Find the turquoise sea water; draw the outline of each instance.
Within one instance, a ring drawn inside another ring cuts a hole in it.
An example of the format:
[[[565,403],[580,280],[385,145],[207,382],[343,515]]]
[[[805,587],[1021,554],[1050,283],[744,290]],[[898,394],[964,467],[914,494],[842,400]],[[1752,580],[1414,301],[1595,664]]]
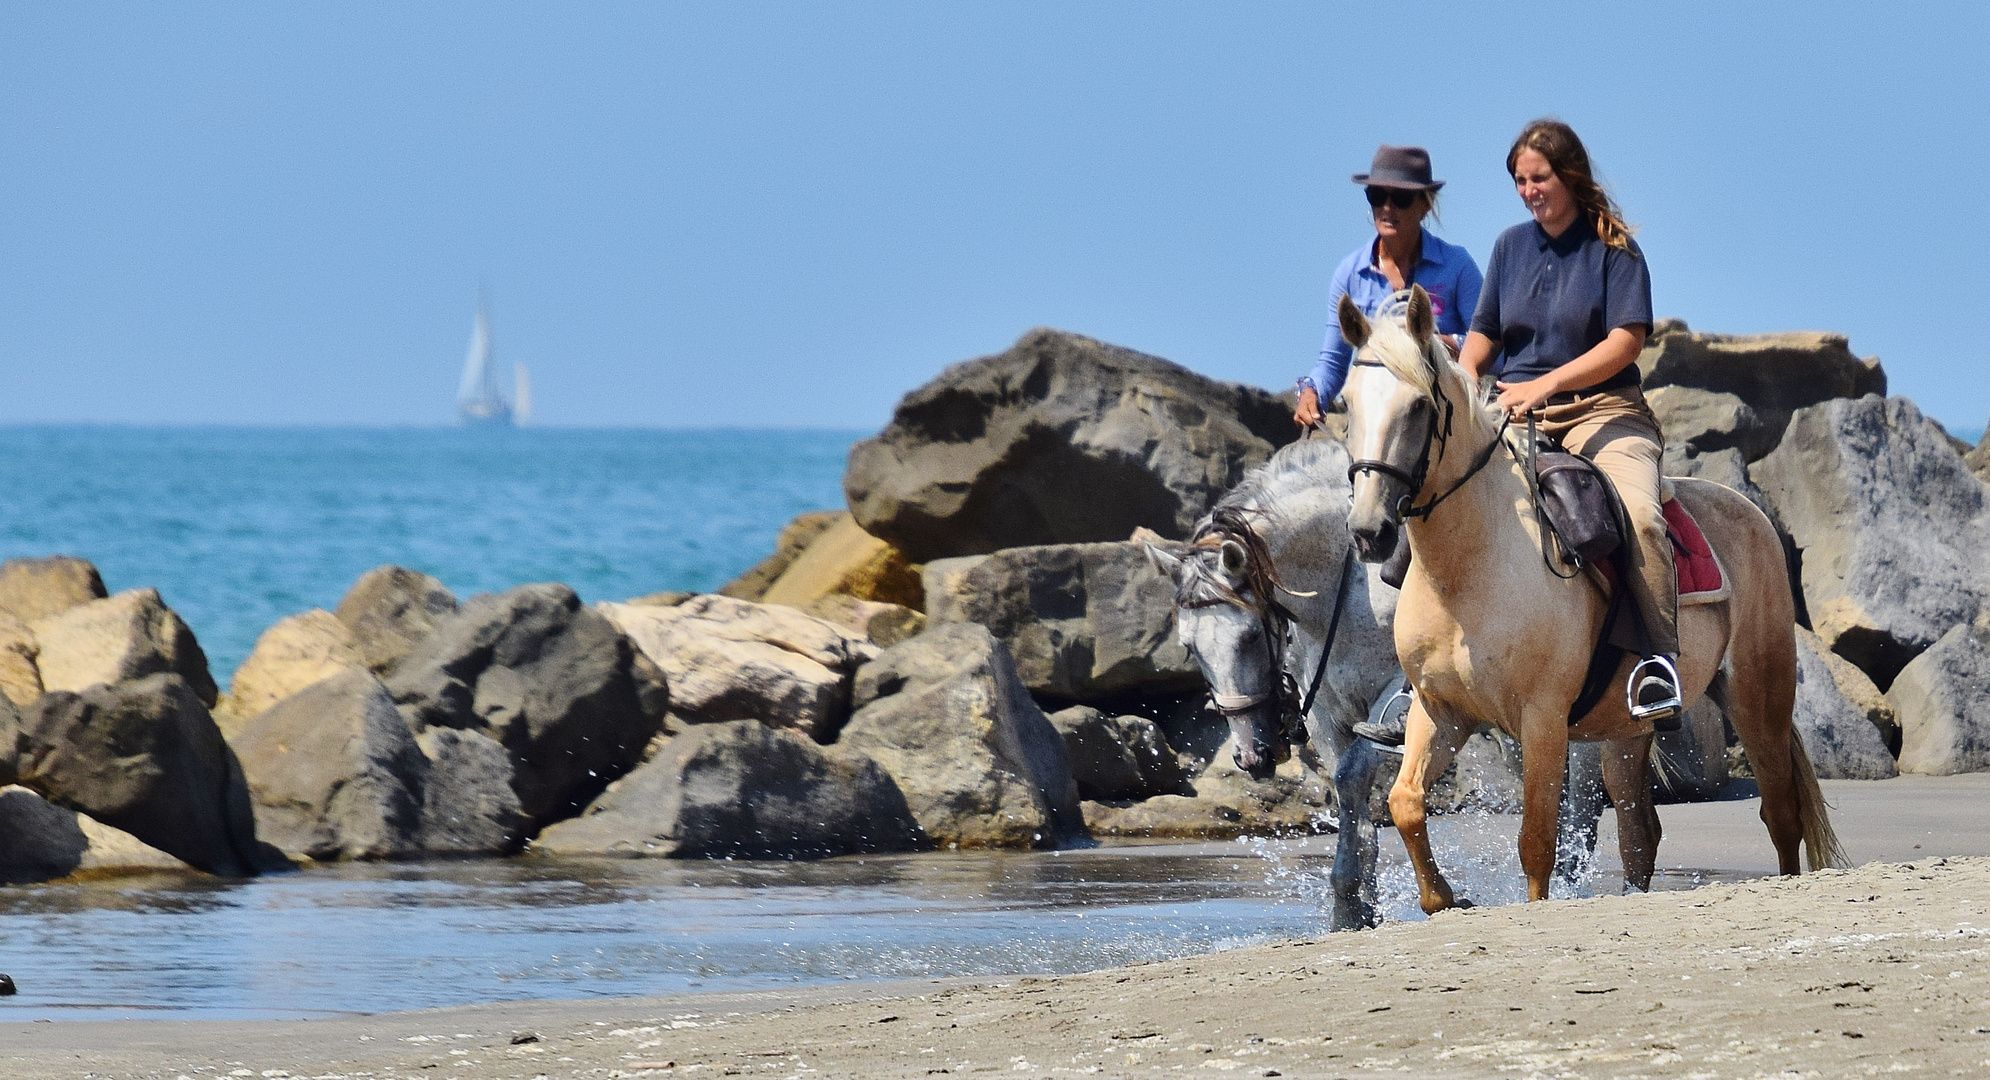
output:
[[[360,573],[382,563],[398,563],[432,574],[461,596],[537,581],[567,582],[586,600],[620,599],[665,589],[710,590],[770,552],[779,527],[801,510],[841,507],[840,474],[855,432],[761,431],[158,428],[94,426],[0,427],[0,557],[73,553],[96,563],[110,591],[153,585],[193,628],[223,684],[270,622],[310,607],[331,607]]]

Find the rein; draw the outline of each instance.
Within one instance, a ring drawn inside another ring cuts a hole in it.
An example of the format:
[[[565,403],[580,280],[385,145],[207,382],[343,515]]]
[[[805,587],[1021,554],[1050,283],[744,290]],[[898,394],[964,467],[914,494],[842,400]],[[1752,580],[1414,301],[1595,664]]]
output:
[[[1350,464],[1347,474],[1351,483],[1360,472],[1376,472],[1401,481],[1407,488],[1406,494],[1399,499],[1396,509],[1400,519],[1420,518],[1427,519],[1433,511],[1486,467],[1503,442],[1510,418],[1504,416],[1493,438],[1466,472],[1445,491],[1418,507],[1413,500],[1425,485],[1430,469],[1441,463],[1451,435],[1454,407],[1450,398],[1434,380],[1431,389],[1442,406],[1442,429],[1435,422],[1425,425],[1424,442],[1413,473],[1379,459],[1359,459]],[[1358,359],[1351,361],[1351,366],[1387,367],[1379,361]],[[1430,455],[1433,442],[1438,446],[1435,459]]]

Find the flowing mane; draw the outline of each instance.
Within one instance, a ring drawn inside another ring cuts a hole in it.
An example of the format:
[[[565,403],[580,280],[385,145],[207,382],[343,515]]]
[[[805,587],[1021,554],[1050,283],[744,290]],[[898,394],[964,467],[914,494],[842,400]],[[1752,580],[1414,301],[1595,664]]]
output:
[[[1247,575],[1253,577],[1252,591],[1260,597],[1272,596],[1270,587],[1278,585],[1272,559],[1262,536],[1290,526],[1287,504],[1301,494],[1317,499],[1323,487],[1344,493],[1347,454],[1339,441],[1316,437],[1286,445],[1263,464],[1252,468],[1198,523],[1177,584],[1177,603],[1231,603],[1249,609],[1253,607],[1223,579],[1218,554],[1223,539],[1234,539],[1243,544],[1249,557]]]
[[[1372,321],[1369,339],[1360,351],[1360,358],[1380,364],[1399,380],[1436,404],[1440,389],[1450,398],[1476,435],[1491,438],[1498,431],[1499,411],[1495,404],[1478,402],[1477,389],[1462,369],[1434,339],[1421,347],[1405,328],[1401,305],[1389,305]]]

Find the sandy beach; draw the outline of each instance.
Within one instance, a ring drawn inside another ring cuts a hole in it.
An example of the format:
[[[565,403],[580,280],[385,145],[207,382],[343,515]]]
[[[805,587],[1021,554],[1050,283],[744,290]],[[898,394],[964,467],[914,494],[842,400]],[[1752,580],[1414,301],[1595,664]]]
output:
[[[962,1074],[1144,1076],[1202,1069],[1248,1076],[1329,1077],[1374,1075],[1618,1077],[1866,1076],[1891,1071],[1974,1074],[1990,1065],[1990,775],[1826,783],[1836,823],[1859,869],[1662,893],[1474,910],[1357,933],[1064,977],[847,986],[792,992],[517,1003],[312,1021],[91,1021],[0,1024],[0,1076],[27,1078],[322,1077],[514,1078],[715,1076],[910,1077]],[[1750,800],[1665,808],[1664,866],[1765,872],[1771,854]]]

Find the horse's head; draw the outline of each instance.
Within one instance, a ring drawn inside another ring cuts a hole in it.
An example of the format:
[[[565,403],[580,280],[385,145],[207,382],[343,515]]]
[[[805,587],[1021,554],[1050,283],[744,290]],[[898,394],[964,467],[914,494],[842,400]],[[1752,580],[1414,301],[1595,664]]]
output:
[[[1173,580],[1176,587],[1176,632],[1202,671],[1213,703],[1227,718],[1236,743],[1234,763],[1255,779],[1267,779],[1292,750],[1286,727],[1294,707],[1291,681],[1284,670],[1286,614],[1271,593],[1278,586],[1263,542],[1236,511],[1219,510],[1214,521],[1204,527],[1185,554],[1178,556],[1149,544],[1145,551],[1156,569]]]
[[[1432,304],[1421,286],[1413,286],[1398,318],[1386,312],[1372,323],[1346,295],[1336,311],[1343,337],[1357,349],[1343,392],[1349,410],[1347,444],[1350,455],[1351,507],[1347,523],[1359,558],[1371,563],[1387,560],[1400,541],[1402,521],[1423,487],[1431,465],[1432,446],[1448,435],[1449,415],[1439,376],[1452,361],[1436,337]]]

